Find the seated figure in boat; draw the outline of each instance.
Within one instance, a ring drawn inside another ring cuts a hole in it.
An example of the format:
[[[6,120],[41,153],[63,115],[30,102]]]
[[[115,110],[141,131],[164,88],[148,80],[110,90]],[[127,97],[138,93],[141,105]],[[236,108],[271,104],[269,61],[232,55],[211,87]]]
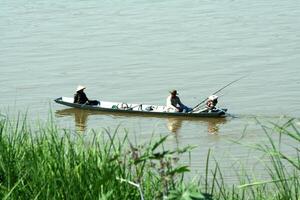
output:
[[[216,95],[211,95],[210,97],[209,95],[207,102],[206,100],[205,110],[207,111],[211,111],[216,110],[216,106],[218,102],[218,96]]]
[[[84,88],[85,89],[87,88],[81,85],[79,85],[76,90],[76,94],[74,96],[74,103],[82,104],[91,105],[99,105],[100,103],[99,101],[95,100],[89,100],[84,92]]]
[[[188,112],[192,109],[188,107],[183,104],[180,99],[177,95],[178,95],[177,90],[172,90],[171,92],[170,90],[170,94],[167,98],[166,104],[167,110],[167,112]]]

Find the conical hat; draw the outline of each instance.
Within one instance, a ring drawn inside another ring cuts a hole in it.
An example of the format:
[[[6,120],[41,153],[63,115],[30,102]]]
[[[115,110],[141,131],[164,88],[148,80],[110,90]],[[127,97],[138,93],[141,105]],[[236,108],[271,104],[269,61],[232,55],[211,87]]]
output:
[[[76,92],[77,92],[86,88],[87,87],[81,86],[83,85],[78,85],[78,88],[77,86]]]

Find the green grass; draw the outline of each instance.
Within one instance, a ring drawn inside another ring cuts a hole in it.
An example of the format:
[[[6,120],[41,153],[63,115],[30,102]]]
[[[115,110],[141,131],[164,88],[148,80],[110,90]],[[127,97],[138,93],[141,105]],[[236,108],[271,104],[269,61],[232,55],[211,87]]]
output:
[[[159,138],[158,140],[151,140],[148,144],[142,145],[133,145],[128,139],[126,135],[121,139],[117,138],[117,130],[113,132],[107,130],[101,133],[94,132],[94,136],[92,141],[85,141],[84,137],[80,135],[76,135],[68,130],[59,130],[52,121],[46,125],[40,125],[39,128],[31,129],[24,119],[11,122],[6,119],[0,120],[0,199],[141,199],[141,195],[146,199],[161,199],[169,194],[169,191],[175,188],[182,181],[184,172],[188,171],[188,167],[174,164],[174,158],[183,153],[190,151],[192,148],[177,149],[172,151],[164,149],[163,145],[167,138],[167,136]],[[130,181],[141,187],[139,188],[129,183]]]
[[[172,150],[165,149],[164,145],[168,137],[153,138],[145,144],[133,144],[128,138],[126,133],[122,138],[118,138],[117,130],[113,131],[93,132],[93,139],[87,139],[82,135],[77,135],[70,130],[60,129],[51,121],[43,125],[39,124],[33,128],[28,124],[26,118],[18,119],[13,122],[3,116],[0,122],[0,199],[131,199],[172,199],[191,200],[230,199],[235,200],[252,199],[299,200],[300,196],[299,192],[300,184],[300,134],[292,120],[282,125],[272,124],[271,129],[261,124],[262,130],[269,140],[267,144],[258,144],[252,147],[261,152],[268,158],[269,162],[265,163],[265,172],[269,175],[269,179],[252,181],[254,179],[242,170],[239,177],[240,184],[227,184],[223,178],[222,169],[209,150],[207,157],[206,169],[198,182],[188,182],[184,178],[185,173],[189,172],[189,167],[177,164],[177,159],[182,154],[190,152],[193,148],[189,146],[185,148]],[[283,136],[289,137],[295,145],[293,156],[287,155],[280,150],[281,140]],[[271,134],[278,134],[278,141],[274,141]]]
[[[246,199],[253,200],[251,199],[276,200],[299,200],[300,196],[299,192],[300,188],[300,134],[293,121],[293,118],[282,125],[272,124],[270,128],[258,122],[262,129],[262,133],[267,137],[268,141],[266,144],[257,144],[250,147],[250,148],[260,152],[264,155],[264,161],[261,161],[265,168],[265,172],[268,177],[264,180],[256,180],[254,175],[250,175],[242,169],[238,176],[240,184],[236,185],[232,185],[226,184],[222,174],[221,168],[216,160],[212,161],[216,164],[214,169],[208,170],[210,152],[208,155],[207,168],[206,172],[211,174],[213,178],[210,180],[205,179],[205,192],[208,188],[212,191],[208,192],[216,199],[232,199],[241,200]],[[281,143],[282,136],[287,138],[295,145],[292,148],[293,152],[289,152],[289,155],[281,151],[281,145],[287,145]],[[278,140],[274,139],[278,135]],[[244,143],[239,142],[241,146]],[[207,182],[210,183],[207,187]]]

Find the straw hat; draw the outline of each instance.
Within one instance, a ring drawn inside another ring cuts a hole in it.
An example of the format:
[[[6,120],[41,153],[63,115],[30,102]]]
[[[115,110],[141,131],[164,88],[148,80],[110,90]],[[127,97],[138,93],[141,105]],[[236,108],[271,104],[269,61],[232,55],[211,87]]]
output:
[[[216,95],[212,95],[208,97],[208,99],[214,101],[212,100],[218,99],[218,96]]]
[[[85,89],[87,87],[80,85],[79,84],[76,90],[76,92],[80,91]]]

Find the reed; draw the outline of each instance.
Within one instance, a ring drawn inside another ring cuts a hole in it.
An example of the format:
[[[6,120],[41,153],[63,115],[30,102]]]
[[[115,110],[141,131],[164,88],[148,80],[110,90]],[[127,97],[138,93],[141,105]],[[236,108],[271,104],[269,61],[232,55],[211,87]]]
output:
[[[135,145],[131,143],[126,135],[121,140],[117,136],[117,129],[113,132],[108,130],[100,133],[93,131],[94,136],[92,140],[85,139],[83,135],[77,135],[68,130],[59,130],[52,121],[44,125],[39,124],[37,128],[31,128],[26,119],[27,118],[18,119],[14,122],[4,119],[0,121],[0,199],[139,199],[143,198],[148,199],[161,199],[169,195],[170,191],[177,187],[178,183],[182,181],[185,172],[188,171],[188,167],[179,165],[175,163],[177,157],[191,150],[191,147],[181,149],[169,150],[164,150],[164,144],[168,136],[161,137],[157,140],[151,140],[149,144]]]
[[[205,181],[200,184],[200,188],[204,188],[206,192],[210,190],[209,194],[213,196],[213,199],[222,199],[242,200],[247,199],[286,200],[296,200],[300,199],[299,193],[300,189],[300,134],[295,124],[293,118],[282,125],[271,123],[271,127],[266,126],[257,121],[268,140],[268,142],[264,144],[259,144],[249,147],[250,148],[263,153],[264,161],[261,162],[265,166],[265,170],[268,177],[263,180],[256,180],[254,175],[250,175],[243,169],[239,171],[237,177],[239,178],[240,184],[226,184],[222,174],[222,171],[217,160],[212,161],[215,165],[214,169],[210,169],[211,178],[208,180],[207,175],[208,171],[206,169]],[[291,148],[294,152],[288,153],[281,151],[282,137],[288,138],[295,145]],[[208,170],[210,151],[209,151],[206,165]],[[279,139],[274,139],[277,135]],[[244,143],[239,142],[241,146]]]
[[[262,130],[268,139],[268,144],[258,144],[251,147],[263,153],[268,158],[268,162],[264,163],[268,178],[264,180],[257,180],[245,170],[237,172],[241,184],[228,184],[223,177],[222,167],[214,158],[211,151],[208,151],[205,171],[199,180],[189,182],[183,176],[190,171],[188,166],[178,164],[177,160],[183,154],[190,152],[194,147],[189,146],[181,149],[168,150],[164,146],[168,136],[152,139],[144,144],[135,144],[130,141],[126,132],[123,138],[118,137],[118,129],[112,131],[108,129],[101,132],[91,131],[92,139],[79,135],[69,130],[57,128],[51,117],[48,123],[31,126],[25,116],[12,121],[3,116],[0,120],[0,199],[133,199],[166,199],[197,200],[228,199],[237,200],[256,199],[295,200],[300,199],[299,189],[300,185],[300,134],[292,119],[282,125],[273,124],[269,128],[261,123]],[[288,137],[294,141],[293,154],[286,155],[280,148],[282,137]],[[274,134],[278,134],[278,141],[274,139]]]

